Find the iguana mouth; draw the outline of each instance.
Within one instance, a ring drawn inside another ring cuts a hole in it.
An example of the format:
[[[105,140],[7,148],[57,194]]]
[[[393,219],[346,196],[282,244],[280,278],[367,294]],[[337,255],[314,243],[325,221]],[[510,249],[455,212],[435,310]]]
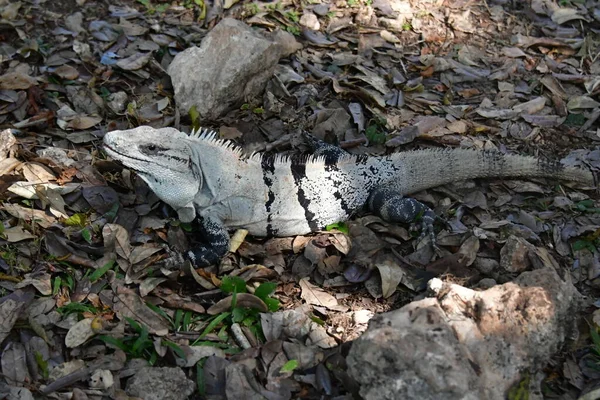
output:
[[[109,145],[105,144],[103,145],[105,152],[106,150],[107,154],[113,158],[121,160],[125,159],[125,160],[129,159],[134,160],[145,163],[149,162],[140,158],[133,157],[129,155],[126,155],[118,151]],[[136,171],[137,172],[144,172],[130,165],[126,165],[130,168]],[[114,157],[113,154],[118,156],[120,157]],[[128,164],[122,161],[120,161],[126,164]]]

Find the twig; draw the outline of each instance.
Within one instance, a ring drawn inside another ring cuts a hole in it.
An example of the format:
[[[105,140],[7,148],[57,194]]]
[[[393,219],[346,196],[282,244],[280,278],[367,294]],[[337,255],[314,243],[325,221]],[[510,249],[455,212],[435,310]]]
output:
[[[83,368],[56,380],[45,387],[39,391],[43,394],[47,395],[63,388],[71,385],[81,380],[85,379],[89,376],[91,371],[90,367],[85,367]]]
[[[249,341],[244,334],[239,324],[235,323],[231,325],[231,331],[235,339],[238,343],[244,350],[252,347]]]

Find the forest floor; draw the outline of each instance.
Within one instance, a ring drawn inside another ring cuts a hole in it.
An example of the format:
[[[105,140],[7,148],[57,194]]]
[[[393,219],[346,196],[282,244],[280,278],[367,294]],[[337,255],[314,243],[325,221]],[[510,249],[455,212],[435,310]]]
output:
[[[278,398],[315,398],[344,396],[354,390],[348,374],[334,372],[350,343],[364,331],[372,314],[393,310],[423,296],[427,280],[436,276],[472,287],[486,277],[503,284],[531,265],[522,257],[512,272],[488,269],[500,265],[500,249],[513,236],[546,248],[587,300],[580,315],[580,332],[547,368],[543,388],[546,398],[574,399],[600,380],[600,339],[593,341],[600,318],[598,291],[600,287],[600,221],[597,194],[564,183],[541,179],[477,180],[433,189],[416,195],[449,223],[435,226],[441,253],[417,242],[418,232],[363,214],[330,230],[296,238],[248,238],[218,266],[198,270],[168,271],[160,264],[168,256],[164,246],[185,250],[194,237],[132,172],[104,156],[100,145],[105,132],[142,125],[173,126],[189,131],[195,116],[177,108],[166,69],[177,53],[196,44],[224,17],[232,17],[269,32],[280,28],[294,35],[303,48],[283,60],[262,97],[251,99],[208,125],[249,151],[302,152],[302,130],[357,154],[381,154],[418,148],[463,147],[494,149],[599,169],[600,129],[600,4],[591,0],[474,1],[466,0],[356,0],[255,2],[230,0],[120,1],[75,0],[0,2],[0,247],[0,398],[127,398],[159,381],[178,399],[193,389],[193,399],[206,395],[251,398],[259,387]],[[282,313],[295,310],[304,318],[279,338],[271,334],[281,330]],[[295,340],[311,322],[315,333],[309,340]],[[228,363],[245,366],[225,376],[222,372]],[[249,309],[231,304],[242,293]],[[130,377],[147,364],[146,376]],[[307,359],[318,360],[309,366],[298,364]],[[244,350],[240,335],[251,344]]]

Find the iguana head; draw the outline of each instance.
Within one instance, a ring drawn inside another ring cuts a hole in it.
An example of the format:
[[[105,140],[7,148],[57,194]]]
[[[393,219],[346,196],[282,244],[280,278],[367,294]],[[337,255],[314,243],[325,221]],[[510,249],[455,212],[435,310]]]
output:
[[[134,129],[122,131],[111,131],[104,136],[104,149],[109,156],[135,171],[158,197],[177,211],[182,222],[190,222],[195,216],[193,201],[196,195],[202,187],[202,175],[193,161],[193,154],[186,134],[173,128],[156,129],[148,126],[141,126]]]

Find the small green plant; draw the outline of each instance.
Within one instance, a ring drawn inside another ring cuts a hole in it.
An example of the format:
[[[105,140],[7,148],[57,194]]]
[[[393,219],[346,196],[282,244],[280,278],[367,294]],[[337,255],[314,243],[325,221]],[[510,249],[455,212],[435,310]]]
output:
[[[99,95],[103,100],[108,101],[108,97],[112,95],[112,94],[109,89],[103,86],[99,88]]]
[[[567,117],[563,123],[564,125],[569,126],[582,126],[586,121],[586,117],[582,114],[578,114],[570,113]]]
[[[93,283],[97,281],[107,272],[113,268],[114,264],[114,260],[112,260],[107,263],[101,267],[95,270],[89,277],[90,282]]]
[[[168,3],[155,6],[149,1],[151,0],[136,0],[145,7],[147,12],[150,14],[161,13],[163,13],[168,9],[169,5]]]
[[[369,124],[365,130],[365,134],[370,144],[384,144],[386,140],[386,135],[377,121],[369,121]]]
[[[106,335],[101,335],[97,338],[108,344],[116,347],[125,352],[129,358],[142,358],[147,360],[150,365],[154,365],[158,359],[158,355],[154,347],[153,340],[150,338],[148,328],[144,325],[140,324],[131,318],[124,317],[132,329],[135,331],[136,335],[129,335],[122,338],[116,338]],[[186,359],[185,355],[182,349],[176,344],[166,340],[162,340],[161,344],[172,349],[175,354],[181,358]]]
[[[295,10],[293,10],[285,13],[285,16],[290,20],[295,23],[298,23],[300,19],[299,15],[298,14]]]
[[[585,249],[587,249],[591,252],[594,253],[598,247],[598,241],[596,240],[591,240],[587,238],[583,238],[575,241],[572,245],[572,249],[573,251],[577,251]]]
[[[347,5],[351,7],[358,5],[358,0],[347,0]]]
[[[600,208],[596,207],[594,207],[595,205],[593,200],[591,199],[587,199],[579,202],[575,205],[578,211],[590,213],[598,213],[600,212]]]
[[[67,315],[72,313],[83,314],[83,313],[98,314],[99,312],[94,306],[87,304],[75,302],[71,302],[61,307],[57,308],[57,312],[62,315]]]
[[[268,282],[263,283],[255,290],[254,295],[261,299],[266,304],[270,311],[277,311],[279,308],[279,301],[271,296],[274,292],[276,288],[276,283]],[[242,293],[247,293],[246,282],[242,279],[235,276],[225,276],[222,281],[220,288],[223,292],[235,294]],[[234,305],[231,309],[235,309]]]
[[[411,22],[407,21],[402,24],[402,30],[407,31],[411,30],[412,28]]]
[[[0,258],[1,258],[11,267],[17,267],[19,263],[18,262],[18,250],[12,246],[8,245],[4,247],[4,251],[0,251]]]
[[[338,222],[326,226],[326,231],[334,230],[334,229],[344,233],[347,234],[349,234],[349,228],[347,224],[343,222]]]
[[[530,375],[526,370],[523,376],[524,376],[521,380],[513,385],[509,390],[507,397],[508,400],[529,400],[529,395]]]
[[[576,4],[585,4],[585,0],[560,0],[558,4],[562,7],[574,6]]]
[[[237,295],[248,292],[245,281],[239,277],[231,276],[227,276],[222,279],[220,288],[223,292],[232,294],[232,302],[230,310],[217,315],[207,320],[208,324],[193,345],[199,344],[202,338],[216,330],[219,325],[224,324],[217,334],[219,337],[226,336],[226,329],[234,323],[238,323],[246,327],[260,340],[264,340],[260,322],[260,310],[251,308],[237,306]],[[276,311],[281,307],[278,299],[271,297],[277,287],[276,283],[267,282],[262,284],[254,291],[254,295],[263,301],[270,312]],[[227,349],[231,352],[233,349]]]
[[[43,356],[40,352],[36,351],[35,350],[34,355],[35,359],[40,371],[43,378],[47,379],[49,375],[48,362],[47,360],[44,360]]]
[[[299,28],[297,26],[293,25],[290,25],[286,26],[286,32],[287,30],[290,34],[291,33],[296,36],[299,36],[301,32]]]
[[[291,372],[295,370],[299,365],[298,361],[294,359],[292,359],[285,363],[280,370],[280,373],[289,372]]]
[[[175,314],[175,316],[173,320],[173,324],[175,328],[175,330],[179,331],[183,331],[183,332],[191,330],[193,322],[193,313],[190,311],[185,311],[181,309],[178,309]]]
[[[267,4],[266,7],[267,10],[271,11],[282,10],[283,6],[280,1],[275,3]]]
[[[221,280],[220,290],[226,293],[247,293],[246,282],[242,278],[234,276],[226,276]]]
[[[188,114],[189,114],[192,123],[192,127],[195,131],[196,130],[200,129],[200,115],[198,111],[197,110],[196,105],[193,105],[190,109]]]
[[[590,346],[591,351],[589,360],[586,361],[589,367],[595,370],[600,371],[600,333],[598,333],[598,327],[593,322],[591,323],[588,321],[592,343]]]
[[[87,225],[88,221],[87,215],[82,213],[77,213],[64,220],[64,224],[68,226],[84,228]]]
[[[52,290],[53,295],[54,295],[58,294],[61,288],[64,287],[71,291],[74,289],[74,279],[70,274],[62,273],[55,277],[53,283],[53,292]]]
[[[249,3],[245,5],[246,12],[247,12],[251,15],[255,15],[259,13],[260,10],[257,4],[255,3]]]

